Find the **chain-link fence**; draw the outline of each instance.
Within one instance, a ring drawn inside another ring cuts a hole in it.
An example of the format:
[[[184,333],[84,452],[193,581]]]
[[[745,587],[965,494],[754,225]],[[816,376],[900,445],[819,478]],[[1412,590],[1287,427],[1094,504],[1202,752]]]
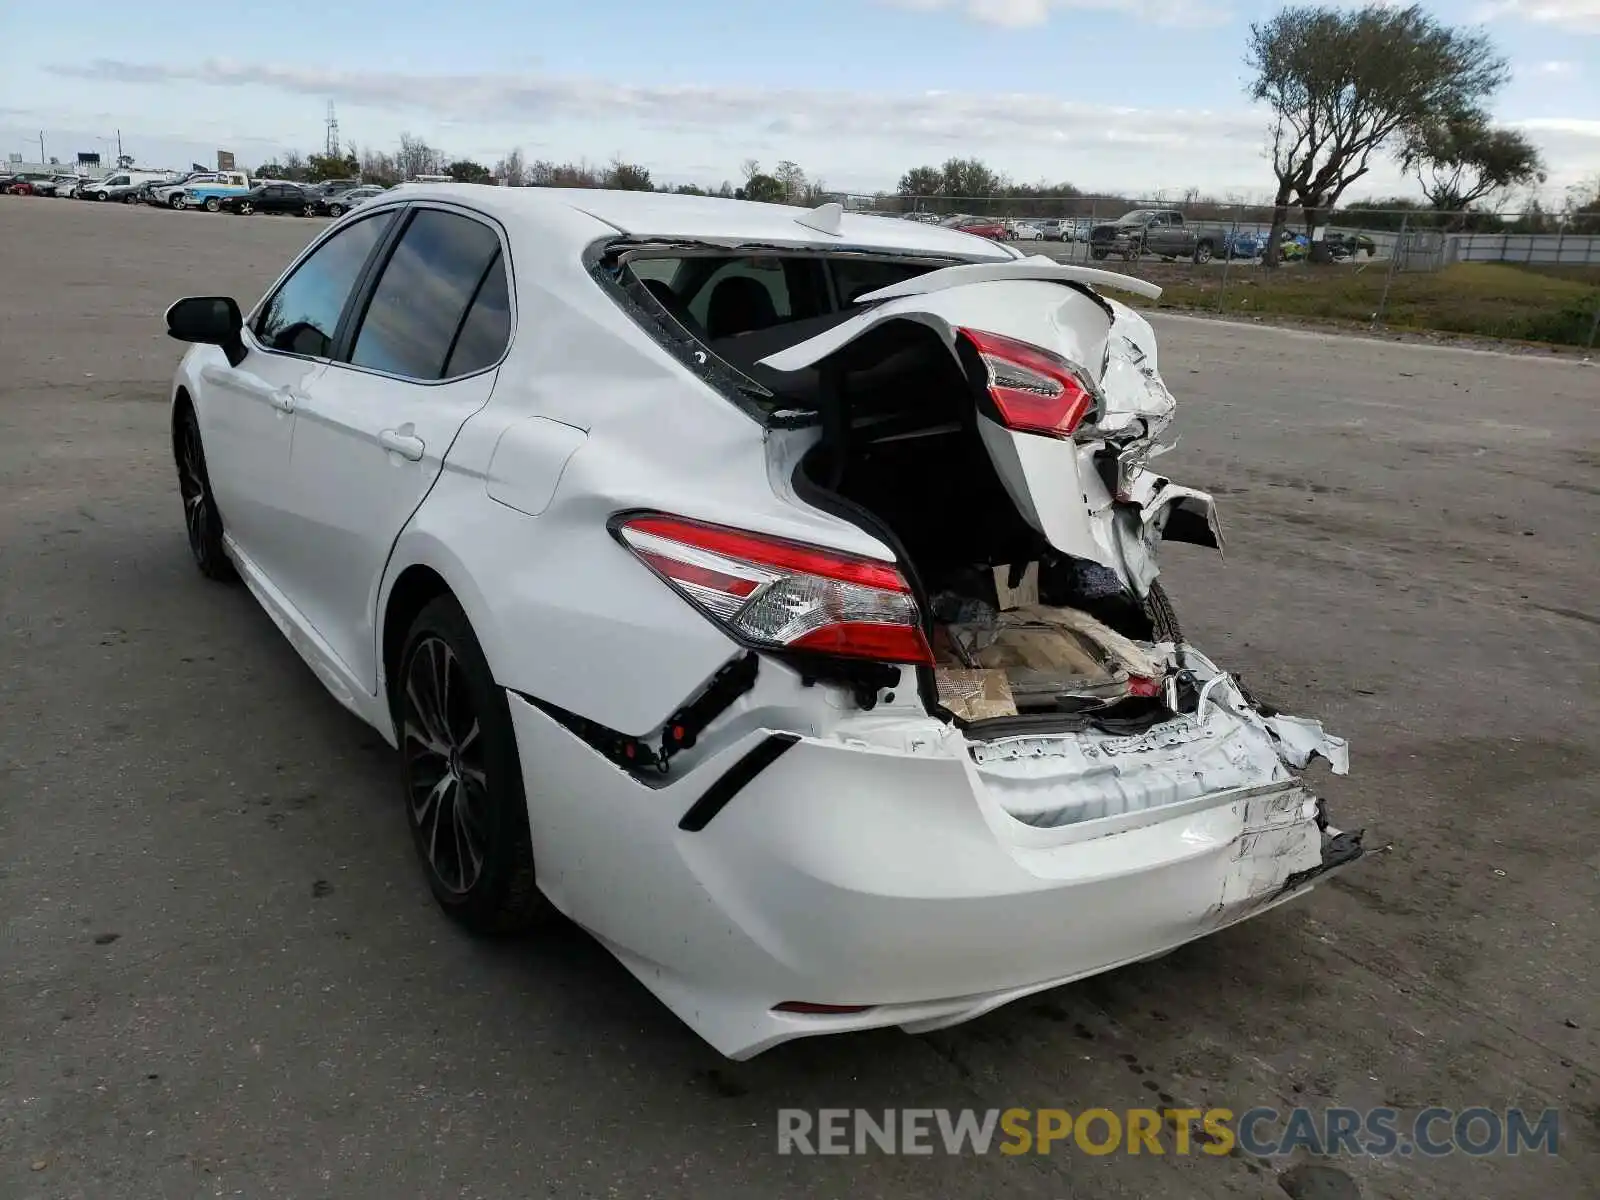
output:
[[[1269,255],[1274,227],[1272,206],[1101,196],[1039,197],[997,196],[835,196],[853,211],[962,228],[1062,261],[1099,266],[1138,275],[1166,288],[1162,303],[1247,316],[1277,316],[1359,321],[1372,327],[1393,326],[1593,347],[1600,332],[1600,214],[1496,213],[1344,207],[1308,222],[1298,209],[1277,230],[1277,255]]]

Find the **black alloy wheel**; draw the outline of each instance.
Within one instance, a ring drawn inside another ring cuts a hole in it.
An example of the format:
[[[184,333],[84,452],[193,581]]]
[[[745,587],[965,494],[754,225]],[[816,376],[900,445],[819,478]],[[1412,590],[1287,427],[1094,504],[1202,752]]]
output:
[[[464,613],[454,599],[446,595],[427,604],[412,625],[393,692],[408,824],[434,896],[447,913],[474,931],[494,933],[524,928],[545,910],[545,901],[536,886],[521,769],[505,691],[496,684]]]
[[[236,573],[224,550],[222,519],[211,490],[199,428],[193,409],[186,406],[178,421],[175,450],[179,480],[180,497],[184,506],[186,533],[191,553],[201,573],[214,580],[232,580]]]

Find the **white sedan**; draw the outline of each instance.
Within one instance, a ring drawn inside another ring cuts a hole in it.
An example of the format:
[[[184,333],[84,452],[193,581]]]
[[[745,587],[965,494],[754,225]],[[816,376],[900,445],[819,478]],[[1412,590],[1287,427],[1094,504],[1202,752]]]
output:
[[[190,549],[206,577],[242,579],[332,695],[400,750],[404,817],[443,910],[475,930],[526,926],[553,907],[590,931],[669,1007],[725,1055],[743,1058],[795,1037],[892,1025],[919,1032],[965,1021],[1021,996],[1164,952],[1291,898],[1361,854],[1360,834],[1339,834],[1298,773],[1317,755],[1344,770],[1346,747],[1312,721],[1275,713],[1187,643],[1155,575],[1161,539],[1219,545],[1211,498],[1145,468],[1172,413],[1149,323],[1101,291],[1154,292],[1139,279],[1046,261],[954,230],[819,210],[647,193],[404,185],[368,202],[317,238],[247,313],[225,296],[181,299],[167,312],[168,333],[192,344],[173,381],[171,427]]]
[[[1044,232],[1041,226],[1028,221],[1014,221],[1009,224],[1009,237],[1014,240],[1044,240]]]

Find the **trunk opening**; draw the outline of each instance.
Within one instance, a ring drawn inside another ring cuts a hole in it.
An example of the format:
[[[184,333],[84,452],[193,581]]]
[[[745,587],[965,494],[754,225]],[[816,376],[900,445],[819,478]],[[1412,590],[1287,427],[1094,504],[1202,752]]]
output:
[[[873,329],[782,389],[790,394],[803,388],[822,416],[823,436],[796,468],[796,489],[806,498],[856,519],[864,512],[890,534],[915,580],[938,665],[922,682],[923,697],[981,737],[1024,732],[1044,733],[1100,726],[1135,732],[1171,715],[1162,698],[1163,665],[1136,644],[1177,638],[1107,567],[1059,554],[1019,513],[999,476],[979,430],[986,393],[975,354],[967,371],[932,328],[912,320],[893,320]]]

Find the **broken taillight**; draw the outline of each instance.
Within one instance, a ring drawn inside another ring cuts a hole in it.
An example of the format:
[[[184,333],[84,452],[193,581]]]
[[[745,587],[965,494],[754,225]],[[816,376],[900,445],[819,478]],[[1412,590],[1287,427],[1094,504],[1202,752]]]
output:
[[[799,650],[886,662],[932,665],[933,657],[910,586],[894,565],[773,537],[676,517],[652,514],[627,518],[616,527],[619,538],[634,554],[695,607],[749,646],[774,650]]]
[[[976,350],[987,371],[987,391],[1005,425],[1012,430],[1068,438],[1095,406],[1095,397],[1072,363],[1060,356],[1038,346],[990,332],[962,327],[957,333]]]

